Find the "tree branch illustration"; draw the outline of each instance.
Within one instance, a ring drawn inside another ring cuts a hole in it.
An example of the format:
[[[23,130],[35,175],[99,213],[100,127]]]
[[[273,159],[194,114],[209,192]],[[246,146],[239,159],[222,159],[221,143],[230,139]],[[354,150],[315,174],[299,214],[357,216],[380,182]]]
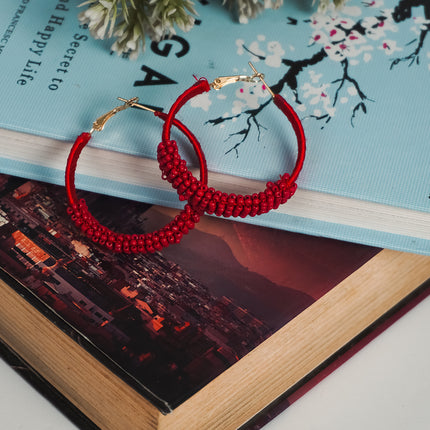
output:
[[[294,95],[296,103],[302,104],[299,98],[298,89],[297,91],[298,83],[297,79],[300,73],[306,68],[317,64],[327,58],[327,54],[323,48],[310,57],[302,60],[291,60],[285,58],[281,60],[282,64],[289,68],[287,72],[278,80],[278,82],[270,86],[273,92],[279,94],[283,89],[286,84],[292,91]],[[243,48],[252,55],[263,61],[267,58],[266,57],[252,52],[247,46],[243,45]]]
[[[340,65],[341,76],[328,83],[334,86],[334,90],[332,90],[333,100],[326,99],[325,111],[321,112],[316,111],[306,117],[327,123],[331,120],[333,114],[329,112],[329,108],[335,108],[341,98],[341,94],[347,83],[353,87],[359,99],[352,108],[350,120],[353,127],[356,116],[360,113],[367,114],[366,102],[374,102],[365,93],[360,84],[351,74],[349,58],[357,55],[350,52],[356,45],[348,45],[349,37],[367,37],[370,31],[376,31],[380,28],[384,28],[384,24],[387,20],[387,16],[382,12],[379,16],[375,16],[376,21],[370,28],[368,22],[361,19],[351,25],[344,25],[340,20],[334,28],[342,31],[345,36],[342,40],[337,41],[330,39],[328,43],[333,50],[328,53],[326,44],[309,57],[296,60],[281,58],[281,64],[287,69],[278,81],[271,86],[273,92],[279,94],[287,87],[291,90],[294,96],[294,100],[298,105],[303,104],[302,97],[299,92],[299,79],[303,71],[324,61],[333,61]],[[239,147],[248,137],[253,127],[256,127],[259,139],[261,131],[264,127],[259,120],[259,114],[269,105],[270,99],[254,109],[249,109],[235,115],[210,119],[207,123],[215,126],[228,121],[245,118],[245,124],[242,129],[229,135],[226,141],[234,137],[240,137],[239,141],[226,151],[225,155],[234,152],[238,158]],[[430,19],[430,0],[400,0],[392,13],[393,20],[397,23],[412,18],[412,8],[424,6],[426,20]],[[417,62],[419,65],[419,54],[423,47],[426,36],[430,29],[430,24],[425,23],[420,35],[416,49],[410,55],[393,60],[390,68],[404,61]],[[255,58],[266,61],[267,56],[254,52],[243,43],[242,48]],[[329,95],[320,93],[324,98]],[[316,92],[318,88],[310,88]],[[310,49],[316,42],[309,46]]]
[[[412,8],[422,6],[424,7],[424,15],[426,20],[430,20],[430,0],[403,0],[394,8],[393,15],[393,20],[398,23],[406,20],[412,18]],[[408,55],[404,57],[399,57],[393,60],[391,64],[390,69],[402,62],[409,62],[409,67],[415,63],[419,66],[419,56],[424,44],[425,39],[430,30],[430,24],[427,23],[422,26],[425,27],[421,29],[419,37],[411,41],[409,45],[417,42],[416,49]]]
[[[287,86],[293,93],[296,104],[302,104],[299,94],[298,87],[298,79],[300,75],[305,69],[328,59],[328,55],[322,47],[321,49],[308,58],[297,60],[292,60],[284,57],[281,61],[288,69],[286,73],[274,84],[270,86],[273,92],[278,94]],[[265,128],[259,121],[257,117],[266,107],[271,102],[268,100],[255,109],[246,110],[236,115],[225,117],[219,117],[207,121],[208,124],[215,125],[241,117],[246,116],[246,126],[242,129],[229,135],[228,140],[234,136],[241,136],[241,139],[225,152],[226,155],[233,151],[238,158],[238,150],[240,146],[247,138],[253,126],[257,128],[259,138],[261,128]],[[331,83],[335,84],[339,84],[335,92],[333,107],[337,102],[340,91],[346,82],[350,82],[355,88],[360,98],[360,102],[353,108],[351,116],[351,123],[360,109],[365,113],[368,112],[364,103],[365,100],[370,100],[364,93],[360,87],[358,82],[349,74],[348,60],[344,59],[340,63],[342,70],[342,76]],[[242,45],[245,50],[260,60],[264,61],[267,58],[250,50],[246,45]],[[311,115],[307,116],[320,120],[325,120],[327,122],[332,118],[327,114],[322,116]]]
[[[341,63],[343,70],[343,76],[336,80],[332,81],[332,83],[340,83],[337,89],[336,89],[334,98],[333,102],[333,106],[335,106],[337,102],[339,95],[340,91],[346,82],[351,83],[356,90],[359,97],[361,101],[357,103],[354,107],[352,111],[351,118],[351,125],[354,126],[353,121],[356,116],[358,111],[361,109],[363,113],[367,114],[367,110],[364,100],[374,101],[367,97],[361,89],[357,81],[350,76],[348,70],[349,64],[347,59],[344,59]]]
[[[300,104],[302,103],[299,98],[298,89],[298,76],[305,68],[316,64],[324,60],[327,56],[325,51],[323,48],[309,58],[295,61],[288,59],[282,59],[282,64],[286,65],[289,69],[276,83],[270,86],[273,92],[278,94],[287,86],[292,90],[296,102]],[[235,136],[241,136],[241,139],[225,152],[226,155],[233,151],[238,158],[238,149],[248,136],[253,126],[257,128],[259,139],[262,128],[267,129],[258,121],[257,116],[271,103],[271,98],[265,102],[261,104],[258,108],[246,110],[236,115],[224,117],[219,117],[206,121],[207,124],[216,125],[220,124],[226,121],[231,121],[240,117],[246,116],[246,126],[238,132],[231,133],[226,141]],[[267,57],[252,52],[247,46],[243,45],[243,48],[252,55],[263,61]]]

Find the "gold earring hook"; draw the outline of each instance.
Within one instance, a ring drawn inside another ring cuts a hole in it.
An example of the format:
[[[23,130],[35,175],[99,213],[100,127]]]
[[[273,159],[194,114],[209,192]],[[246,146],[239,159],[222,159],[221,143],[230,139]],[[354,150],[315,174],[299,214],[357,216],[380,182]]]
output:
[[[223,76],[216,78],[210,85],[213,89],[218,90],[222,88],[223,86],[241,81],[242,82],[248,82],[255,83],[261,81],[272,97],[276,96],[264,80],[265,75],[257,71],[253,64],[249,61],[249,65],[255,74],[249,76],[245,75],[241,75]]]
[[[136,97],[129,100],[119,97],[117,99],[126,103],[129,103],[130,101],[131,100],[130,106],[145,110],[153,113],[157,111],[145,105],[138,103],[137,104],[138,98]],[[134,100],[135,99],[137,100]]]
[[[264,79],[265,75],[261,73],[259,73],[251,62],[248,62],[249,65],[254,72],[254,76],[258,77],[268,91],[270,95],[271,95],[273,99],[275,96],[274,92],[271,89],[267,84]]]
[[[137,103],[139,99],[136,97],[130,99],[126,99],[118,97],[118,101],[119,100],[125,103],[124,104],[116,107],[111,110],[98,118],[93,122],[93,127],[90,132],[91,134],[95,131],[102,131],[107,121],[119,112],[126,109],[130,107],[136,107],[150,111],[155,112],[156,111],[144,105]]]

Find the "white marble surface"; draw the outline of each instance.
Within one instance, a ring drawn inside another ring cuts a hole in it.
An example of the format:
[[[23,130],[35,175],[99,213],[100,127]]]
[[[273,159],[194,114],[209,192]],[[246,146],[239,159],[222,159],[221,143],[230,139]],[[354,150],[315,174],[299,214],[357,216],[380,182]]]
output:
[[[430,426],[430,297],[428,297],[305,395],[265,427],[264,430],[346,430],[405,430],[428,430]],[[0,359],[0,429],[9,430],[76,430],[76,428]]]

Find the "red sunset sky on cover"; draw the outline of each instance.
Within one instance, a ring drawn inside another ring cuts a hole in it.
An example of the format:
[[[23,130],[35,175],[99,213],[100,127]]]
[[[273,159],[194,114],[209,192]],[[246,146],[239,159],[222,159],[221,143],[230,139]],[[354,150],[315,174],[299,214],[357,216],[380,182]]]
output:
[[[378,252],[376,248],[328,239],[321,238],[254,226],[246,223],[210,217],[203,217],[201,221],[196,225],[196,229],[219,237],[227,243],[239,263],[251,271],[261,274],[276,284],[305,292],[315,299],[320,297],[363,264]],[[163,212],[172,215],[173,211],[163,208]]]

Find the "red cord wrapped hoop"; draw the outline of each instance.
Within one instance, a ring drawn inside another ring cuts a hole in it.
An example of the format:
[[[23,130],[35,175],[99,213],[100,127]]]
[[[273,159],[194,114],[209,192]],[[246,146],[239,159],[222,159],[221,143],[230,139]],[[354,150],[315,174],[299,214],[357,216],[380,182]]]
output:
[[[77,199],[75,184],[75,173],[78,159],[83,149],[91,139],[91,133],[82,133],[76,140],[68,156],[65,175],[65,184],[69,206],[67,210],[75,224],[89,238],[94,242],[114,252],[133,253],[145,253],[158,251],[174,243],[179,243],[183,236],[199,221],[201,212],[192,208],[188,203],[184,208],[169,224],[154,232],[142,234],[125,234],[115,232],[100,224],[89,211],[84,199]],[[200,167],[200,179],[201,183],[207,183],[207,172],[206,161],[198,141],[192,133],[181,122],[174,120],[173,124],[190,140],[197,154]],[[101,117],[94,124],[94,129],[100,131],[108,119],[124,107],[122,106]],[[184,160],[174,166],[180,171],[188,170]],[[161,112],[153,111],[154,115],[166,121],[167,115]],[[125,102],[130,106],[145,107],[136,103],[137,99]],[[101,120],[101,124],[97,122]]]
[[[306,146],[306,140],[301,122],[294,110],[280,94],[274,94],[264,82],[264,76],[256,71],[254,67],[250,64],[256,74],[249,76],[231,76],[218,78],[211,84],[204,78],[199,80],[182,94],[178,98],[172,106],[169,112],[163,128],[162,141],[158,147],[158,159],[163,178],[168,180],[176,190],[181,200],[188,200],[189,204],[197,211],[227,217],[242,217],[260,215],[266,213],[284,203],[295,193],[297,186],[295,182],[302,168],[305,156]],[[208,91],[212,88],[218,89],[227,84],[240,81],[255,82],[256,78],[261,80],[272,96],[275,104],[284,114],[292,124],[298,143],[298,153],[295,166],[291,174],[285,173],[275,182],[267,182],[265,190],[251,195],[229,194],[208,187],[206,183],[197,180],[189,170],[179,171],[172,166],[171,160],[174,159],[178,164],[183,161],[178,152],[177,146],[175,141],[170,140],[170,134],[171,128],[177,114],[187,101],[198,95]]]

